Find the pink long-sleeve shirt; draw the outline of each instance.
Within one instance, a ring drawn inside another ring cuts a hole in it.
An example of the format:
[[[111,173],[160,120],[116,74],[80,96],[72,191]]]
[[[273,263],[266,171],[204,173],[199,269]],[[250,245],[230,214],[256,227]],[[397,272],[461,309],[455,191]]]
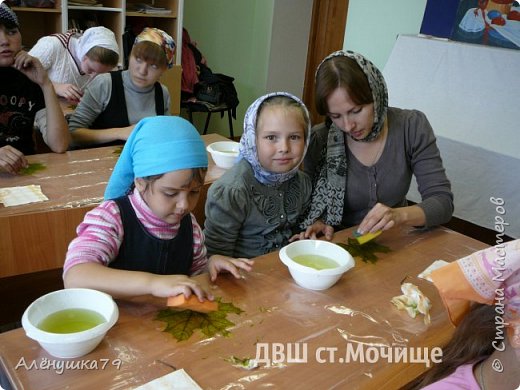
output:
[[[119,208],[113,200],[103,202],[97,207],[86,214],[84,219],[77,229],[77,236],[69,245],[64,266],[63,275],[72,267],[81,263],[98,263],[106,266],[117,257],[123,239],[124,233]],[[139,220],[150,234],[160,239],[173,239],[178,233],[180,223],[172,225],[163,221],[154,215],[136,189],[129,197],[130,202]],[[191,214],[193,229],[193,263],[190,271],[190,275],[199,274],[205,270],[207,262],[207,254],[205,246],[203,233],[193,214]]]

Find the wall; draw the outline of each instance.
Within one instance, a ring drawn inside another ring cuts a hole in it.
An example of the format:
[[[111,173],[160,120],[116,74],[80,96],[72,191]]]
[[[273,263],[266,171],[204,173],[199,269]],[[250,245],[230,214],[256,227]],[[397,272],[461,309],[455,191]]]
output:
[[[185,0],[184,25],[188,30],[192,39],[198,41],[199,48],[207,58],[210,68],[215,72],[227,74],[234,77],[240,101],[237,111],[237,118],[234,122],[235,135],[240,135],[242,131],[243,118],[248,106],[258,97],[268,92],[283,90],[302,97],[307,51],[313,0]],[[228,126],[226,118],[222,119],[217,115],[212,115],[209,131],[228,136]],[[199,114],[195,121],[198,129],[202,129],[204,125],[205,115]]]
[[[274,3],[270,52],[268,67],[267,86],[266,90],[269,92],[274,91],[284,91],[289,92],[301,98],[303,94],[303,89],[305,78],[305,65],[307,60],[308,42],[308,38],[310,30],[313,0],[279,0]]]
[[[303,85],[312,7],[312,0],[188,0],[184,2],[184,24],[193,39],[199,42],[199,47],[206,57],[213,71],[234,76],[240,101],[234,126],[236,135],[241,135],[244,114],[248,106],[259,96],[269,91],[284,89],[301,97]],[[350,0],[346,26],[344,48],[360,52],[369,57],[382,71],[398,34],[415,34],[419,32],[427,0],[375,0],[368,2],[364,0]],[[228,135],[227,121],[213,114],[209,131]],[[205,117],[200,115],[195,120],[198,128],[202,130]]]
[[[426,4],[426,0],[374,0],[370,1],[362,0],[349,0],[349,4],[343,48],[361,53],[368,58],[382,71],[390,54],[398,34],[415,34],[419,33]]]
[[[237,109],[237,118],[234,122],[235,134],[241,135],[243,119],[246,109],[255,99],[266,91],[268,62],[270,50],[271,32],[274,4],[274,0],[263,0],[259,1],[249,0],[190,0],[185,2],[184,17],[184,26],[189,32],[192,39],[198,42],[198,47],[205,56],[211,69],[217,73],[223,73],[234,77],[240,103]],[[219,133],[228,136],[228,129],[227,120],[220,120],[219,115],[212,115],[209,131]],[[206,115],[200,114],[195,118],[197,127],[202,130]]]

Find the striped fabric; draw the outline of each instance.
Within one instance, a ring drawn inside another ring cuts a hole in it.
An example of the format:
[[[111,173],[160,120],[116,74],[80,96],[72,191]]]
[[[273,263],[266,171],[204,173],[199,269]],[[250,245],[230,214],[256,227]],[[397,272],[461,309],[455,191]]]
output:
[[[64,266],[64,274],[73,266],[82,263],[92,262],[107,265],[116,258],[124,235],[119,209],[114,201],[105,201],[85,215],[83,222],[77,228],[77,236],[69,245]],[[171,225],[157,218],[143,200],[138,191],[134,190],[129,199],[139,220],[152,236],[162,239],[171,239],[177,235],[180,224]],[[193,262],[190,274],[194,275],[204,272],[207,264],[207,255],[202,230],[192,213],[191,215],[194,235]]]

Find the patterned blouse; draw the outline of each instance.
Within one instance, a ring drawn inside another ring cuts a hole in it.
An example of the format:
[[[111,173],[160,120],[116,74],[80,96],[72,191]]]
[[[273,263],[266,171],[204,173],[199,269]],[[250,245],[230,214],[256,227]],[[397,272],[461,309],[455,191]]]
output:
[[[87,213],[83,221],[77,228],[78,237],[73,240],[69,246],[64,266],[64,274],[73,266],[82,263],[92,262],[107,265],[116,258],[124,235],[119,209],[116,203],[112,200],[102,202],[99,206]],[[180,224],[171,225],[157,218],[143,200],[138,191],[134,190],[129,198],[139,220],[152,236],[162,239],[171,239],[177,235]],[[194,275],[204,271],[207,263],[207,259],[203,233],[194,216],[191,214],[194,235],[193,262],[190,274]]]
[[[312,188],[310,180],[306,174],[300,171],[292,178],[276,186],[263,185],[255,179],[251,165],[245,160],[241,160],[212,185],[208,191],[205,213],[206,217],[204,231],[208,255],[219,254],[234,257],[252,258],[278,249],[287,244],[290,237],[298,231],[298,223],[303,213],[309,205]]]

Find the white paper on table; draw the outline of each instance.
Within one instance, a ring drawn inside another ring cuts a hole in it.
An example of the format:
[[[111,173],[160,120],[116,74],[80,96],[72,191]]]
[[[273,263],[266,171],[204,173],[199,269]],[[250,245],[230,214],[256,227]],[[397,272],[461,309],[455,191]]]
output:
[[[30,185],[26,186],[23,186],[0,188],[0,203],[3,203],[5,207],[14,206],[31,203],[44,201],[49,200],[43,193],[40,185]]]
[[[444,260],[435,260],[434,262],[418,275],[418,277],[426,280],[432,282],[432,280],[430,277],[431,272],[444,266],[450,263]]]
[[[156,390],[160,389],[179,390],[202,390],[202,388],[186,373],[184,369],[180,369],[173,372],[151,381],[135,389],[136,390]]]

